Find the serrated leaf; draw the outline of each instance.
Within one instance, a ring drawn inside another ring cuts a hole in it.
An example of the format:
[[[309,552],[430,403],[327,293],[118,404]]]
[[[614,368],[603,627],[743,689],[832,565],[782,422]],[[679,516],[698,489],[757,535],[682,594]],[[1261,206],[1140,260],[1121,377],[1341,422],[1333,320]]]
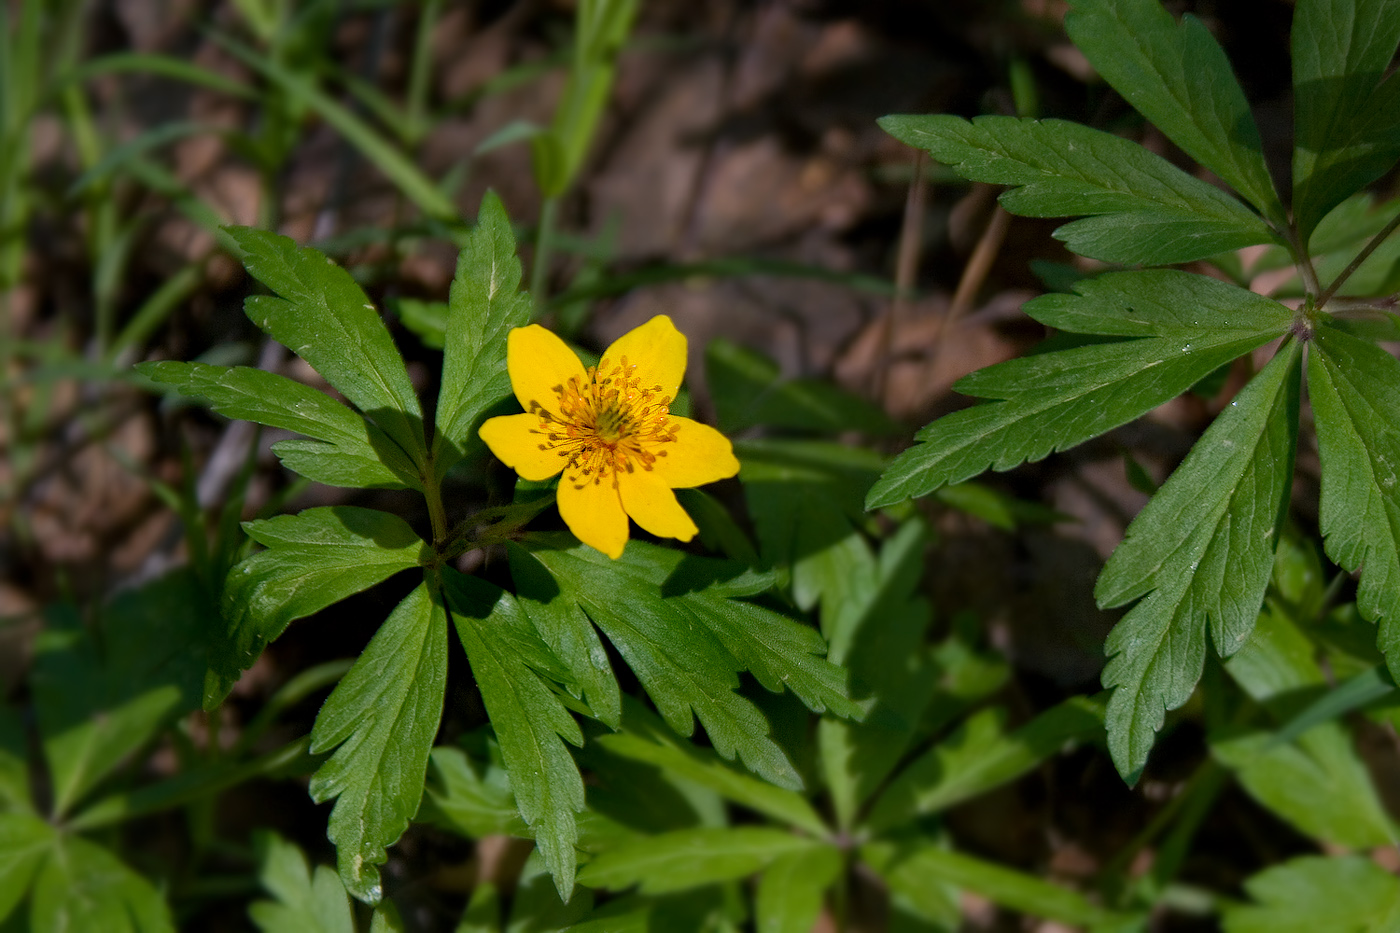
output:
[[[594,742],[613,754],[635,761],[654,765],[676,776],[708,788],[726,799],[815,835],[825,835],[826,825],[803,796],[794,792],[757,779],[724,761],[712,751],[679,740],[675,734],[639,703],[629,699],[625,706],[626,717],[622,731],[598,736]]]
[[[842,869],[842,855],[835,847],[824,846],[782,856],[772,862],[764,872],[759,882],[756,900],[756,930],[760,933],[811,933],[822,910],[826,888],[834,882]]]
[[[516,587],[517,601],[554,654],[567,666],[568,673],[580,688],[580,695],[588,700],[592,712],[599,720],[615,729],[621,720],[621,694],[605,650],[596,630],[576,602],[562,594],[551,576],[527,550],[512,544],[508,552],[512,579]]]
[[[1293,310],[1280,303],[1211,277],[1174,270],[1146,270],[1108,273],[1074,283],[1074,294],[1053,293],[1040,296],[1024,305],[1026,313],[1044,325],[1072,333],[1128,337],[1154,337],[1191,342],[1209,334],[1231,334],[1230,340],[1256,334],[1282,335],[1292,323]],[[976,385],[982,369],[959,384]]]
[[[1234,188],[1276,226],[1283,227],[1286,215],[1276,196],[1263,156],[1260,136],[1248,103],[1223,50],[1201,21],[1187,14],[1178,24],[1157,0],[1074,0],[1064,25],[1071,39],[1112,87],[1187,153]]]
[[[153,738],[157,731],[177,715],[197,705],[205,663],[206,628],[216,617],[195,574],[187,569],[174,572],[140,588],[120,594],[102,613],[98,632],[87,629],[73,611],[60,607],[49,614],[49,625],[37,640],[35,669],[31,681],[40,732],[52,784],[54,813],[64,815],[129,755]]]
[[[567,900],[562,899],[557,889],[557,875],[552,884],[543,853],[537,847],[526,859],[512,894],[509,920],[504,933],[565,933],[590,912],[594,904],[593,892],[585,888],[574,889]]]
[[[999,399],[950,414],[927,426],[915,436],[922,442],[900,454],[870,491],[866,505],[872,509],[927,494],[944,485],[961,482],[989,469],[1006,470],[1076,445],[1127,423],[1180,394],[1217,368],[1269,341],[1276,333],[1261,333],[1245,337],[1206,331],[1195,340],[1142,338],[1026,357],[981,370],[956,388]]]
[[[1144,597],[1111,631],[1105,647],[1111,658],[1103,673],[1103,685],[1114,689],[1107,716],[1109,748],[1119,772],[1132,782],[1139,775],[1166,711],[1184,704],[1199,679],[1204,661],[1207,627],[1221,656],[1233,655],[1252,631],[1269,580],[1278,525],[1291,486],[1298,420],[1300,343],[1290,340],[1223,412],[1135,520],[1099,578],[1095,593],[1100,607],[1113,607]]]
[[[267,548],[232,567],[226,580],[223,597],[224,614],[228,621],[229,643],[224,657],[214,659],[205,690],[205,707],[210,708],[220,703],[242,671],[251,665],[268,642],[277,638],[291,621],[307,616],[374,585],[403,570],[427,562],[430,553],[427,545],[405,521],[385,511],[348,506],[310,508],[298,514],[243,524],[250,537]]]
[[[100,930],[104,933],[174,933],[174,928],[166,902],[149,881],[129,868],[106,849],[79,837],[67,836],[57,841],[55,851],[44,862],[35,881],[31,899],[30,930]]]
[[[880,126],[898,139],[923,150],[972,181],[1014,186],[999,197],[1000,204],[1013,214],[1035,217],[1089,216],[1062,226],[1053,235],[1074,252],[1104,261],[1156,265],[1186,262],[1255,244],[1281,242],[1260,217],[1220,189],[1191,176],[1134,142],[1076,123],[1058,120],[1041,121],[989,115],[969,121],[951,115],[882,117]]]
[[[257,326],[305,360],[396,443],[411,463],[422,465],[425,458],[422,412],[402,359],[379,314],[355,280],[318,250],[298,247],[290,238],[249,228],[224,228],[245,253],[243,260],[250,273],[281,297],[254,295],[245,300],[245,312]]]
[[[1319,220],[1338,204],[1386,172],[1400,157],[1400,81],[1386,75],[1400,41],[1400,10],[1387,0],[1302,0],[1295,7],[1292,29],[1292,50],[1295,122],[1292,211],[1302,240],[1306,242]]]
[[[808,652],[819,644],[798,632],[798,623],[748,604],[724,605],[724,599],[701,591],[665,597],[647,559],[652,552],[666,550],[632,541],[621,560],[613,561],[586,546],[569,550],[535,549],[535,557],[548,568],[565,594],[577,601],[627,660],[669,726],[679,734],[689,736],[694,728],[692,713],[699,718],[716,750],[727,759],[737,754],[749,768],[777,785],[797,790],[802,782],[781,748],[768,736],[769,725],[755,705],[733,692],[738,686],[737,671],[752,667],[766,686],[785,675],[795,682],[794,690],[808,705],[844,703],[835,683],[845,674]],[[740,631],[744,625],[758,626],[776,643],[759,649],[751,632]]]
[[[379,427],[322,392],[283,376],[250,367],[224,367],[198,363],[166,361],[140,364],[135,368],[154,381],[174,386],[184,394],[205,399],[220,414],[306,435],[311,441],[281,442],[273,447],[289,468],[314,480],[332,485],[366,488],[423,488],[418,470],[404,452]]]
[[[7,918],[28,892],[32,881],[48,855],[58,844],[57,834],[47,822],[30,812],[0,812],[0,922]]]
[[[347,891],[335,871],[326,866],[317,866],[313,875],[301,850],[274,832],[260,831],[256,839],[260,865],[259,879],[264,889],[275,897],[275,901],[260,900],[248,905],[249,918],[264,933],[356,933]]]
[[[1255,904],[1226,904],[1222,920],[1225,933],[1312,933],[1319,930],[1345,930],[1351,933],[1391,933],[1400,921],[1400,880],[1363,856],[1322,857],[1303,856],[1269,868],[1246,880],[1243,886]]]
[[[876,800],[865,823],[875,833],[885,832],[922,816],[942,810],[1018,778],[1067,745],[1099,736],[1103,727],[1102,710],[1086,699],[1078,696],[1057,705],[1012,732],[1005,731],[1003,709],[987,709],[972,716],[950,736],[904,768]]]
[[[498,767],[480,775],[464,751],[450,746],[440,746],[433,749],[430,756],[424,803],[415,820],[435,825],[474,839],[497,834],[530,838],[531,832],[517,810],[506,773]]]
[[[1393,675],[1400,670],[1400,496],[1396,486],[1400,466],[1400,362],[1380,348],[1323,324],[1317,328],[1309,359],[1308,382],[1315,419],[1321,465],[1320,524],[1328,557],[1349,571],[1362,573],[1356,603],[1363,616],[1379,625],[1378,644]]]
[[[782,829],[763,827],[702,827],[643,837],[604,852],[593,859],[579,872],[579,883],[590,887],[620,890],[639,884],[642,893],[658,894],[689,889],[719,882],[744,878],[760,870],[782,856],[816,849],[823,844]]]
[[[525,662],[500,633],[500,613],[519,612],[511,595],[479,579],[445,570],[444,575],[453,622],[464,647],[497,737],[519,813],[534,831],[537,848],[544,859],[560,897],[567,899],[573,887],[576,861],[574,846],[578,838],[576,814],[584,808],[584,787],[578,768],[561,738],[579,746],[584,741],[577,723],[556,695]]]
[[[449,297],[442,379],[438,400],[434,446],[434,468],[439,479],[464,453],[470,443],[476,443],[476,430],[486,409],[512,392],[506,368],[507,337],[511,329],[528,325],[533,307],[529,295],[519,290],[521,270],[510,222],[498,197],[489,190],[482,200],[476,227],[468,236],[460,254]]]
[[[385,848],[399,838],[420,804],[428,758],[442,713],[447,667],[446,612],[433,598],[426,581],[409,594],[394,610],[319,711],[312,733],[312,754],[336,751],[313,775],[308,792],[317,803],[337,799],[329,819],[328,836],[337,846],[340,876],[347,889],[357,898],[374,905],[383,897],[376,866],[386,860]]]

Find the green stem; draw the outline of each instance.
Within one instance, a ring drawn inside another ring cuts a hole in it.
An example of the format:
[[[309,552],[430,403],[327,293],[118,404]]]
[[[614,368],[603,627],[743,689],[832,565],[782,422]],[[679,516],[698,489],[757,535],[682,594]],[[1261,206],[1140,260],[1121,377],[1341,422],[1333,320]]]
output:
[[[441,555],[448,540],[448,528],[440,484],[435,475],[431,459],[423,475],[424,493],[428,508],[432,530],[434,551]]]
[[[1328,301],[1346,281],[1384,240],[1400,226],[1400,212],[1384,228],[1369,241],[1363,249],[1325,291],[1320,294],[1316,304],[1319,309],[1326,305]]]
[[[538,318],[545,304],[549,261],[552,250],[556,221],[558,202],[558,197],[547,197],[542,204],[537,231],[530,283],[530,291],[535,304],[535,317]]]

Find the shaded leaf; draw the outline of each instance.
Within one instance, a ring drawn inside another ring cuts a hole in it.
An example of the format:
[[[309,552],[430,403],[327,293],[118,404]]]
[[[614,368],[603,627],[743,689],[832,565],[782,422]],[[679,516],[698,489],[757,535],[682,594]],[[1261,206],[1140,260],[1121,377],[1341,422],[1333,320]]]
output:
[[[630,700],[625,704],[626,716],[623,731],[598,736],[594,741],[612,753],[631,760],[655,765],[677,776],[711,789],[724,798],[815,835],[826,833],[825,824],[804,797],[794,792],[757,779],[724,761],[712,751],[681,740],[639,703]]]
[[[52,855],[45,860],[34,883],[31,903],[30,928],[34,930],[100,930],[104,933],[174,933],[174,927],[166,902],[149,881],[129,868],[106,849],[84,839],[70,836],[60,839]]]
[[[64,815],[124,759],[154,737],[158,730],[179,714],[197,705],[205,664],[206,627],[217,618],[193,570],[182,569],[116,597],[100,616],[100,636],[85,626],[71,609],[58,607],[49,614],[49,624],[36,643],[36,660],[31,682],[52,787],[54,813]]]
[[[579,872],[579,882],[590,887],[620,890],[640,883],[642,893],[658,894],[743,878],[760,870],[782,856],[813,850],[823,845],[783,829],[763,827],[703,827],[638,838],[598,855]]]
[[[1345,930],[1349,933],[1388,933],[1400,923],[1400,880],[1363,856],[1324,857],[1303,856],[1260,872],[1244,882],[1245,890],[1255,903],[1227,905],[1222,919],[1225,933],[1313,933],[1318,930]]]
[[[428,759],[442,713],[446,681],[446,614],[424,583],[411,592],[393,611],[319,712],[312,733],[312,754],[336,751],[313,775],[308,792],[318,802],[337,800],[329,818],[328,837],[337,845],[340,876],[347,889],[358,898],[373,905],[383,897],[376,866],[386,860],[385,848],[399,838],[420,805]]]
[[[1295,141],[1293,156],[1293,212],[1302,240],[1306,241],[1320,219],[1339,203],[1387,171],[1400,157],[1400,80],[1385,77],[1400,40],[1400,10],[1386,0],[1302,0],[1295,7],[1292,29]]]
[[[47,822],[31,812],[16,811],[12,812],[0,812],[0,921],[8,917],[29,890],[31,883],[48,855],[58,844],[57,834]]]
[[[1191,176],[1134,142],[1076,123],[1058,120],[1041,121],[989,115],[969,121],[952,115],[888,116],[879,121],[882,128],[897,138],[930,154],[972,181],[1014,186],[999,197],[1000,204],[1013,214],[1036,217],[1091,216],[1060,227],[1053,235],[1074,252],[1104,261],[1156,265],[1185,262],[1260,243],[1280,242],[1260,217],[1220,189]]]
[[[958,730],[903,769],[876,800],[866,821],[873,832],[888,831],[925,814],[935,813],[1016,779],[1071,744],[1099,736],[1103,726],[1102,709],[1086,698],[1076,697],[1057,705],[1009,734],[1004,730],[1004,711],[995,708],[982,711],[969,718]]]
[[[256,839],[260,865],[259,879],[264,889],[275,897],[275,901],[259,900],[249,905],[249,917],[263,933],[356,933],[350,903],[345,889],[335,871],[326,866],[317,866],[313,875],[301,850],[272,831],[260,831]]]
[[[1259,132],[1243,92],[1225,54],[1203,22],[1187,14],[1178,24],[1157,0],[1075,0],[1064,25],[1072,41],[1113,88],[1193,158],[1224,180],[1279,228],[1286,220],[1266,167]]]
[[[757,933],[810,933],[817,922],[823,905],[825,892],[842,870],[842,856],[834,847],[824,846],[782,856],[772,862],[760,878],[756,900]]]
[[[1111,923],[1114,914],[1092,903],[1077,892],[997,864],[939,847],[931,842],[919,841],[902,847],[883,842],[864,845],[859,849],[861,858],[888,882],[892,890],[909,893],[921,886],[927,889],[941,882],[974,892],[1000,905],[1032,915],[1082,928]]]
[[[415,818],[474,839],[498,834],[528,837],[532,834],[517,809],[506,772],[489,766],[481,775],[463,750],[448,746],[438,746],[431,751],[423,805]]]

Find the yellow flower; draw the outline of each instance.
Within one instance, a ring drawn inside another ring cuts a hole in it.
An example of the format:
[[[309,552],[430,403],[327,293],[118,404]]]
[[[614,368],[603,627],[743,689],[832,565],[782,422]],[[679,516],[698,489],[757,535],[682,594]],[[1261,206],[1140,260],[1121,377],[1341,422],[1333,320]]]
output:
[[[698,529],[677,500],[672,489],[697,486],[735,475],[740,467],[727,438],[709,426],[668,412],[685,371],[687,340],[663,314],[622,336],[607,349],[597,367],[586,368],[560,338],[537,324],[513,330],[508,339],[507,367],[515,394],[526,413],[492,418],[483,424],[479,434],[495,455],[528,481],[543,481],[563,471],[557,494],[559,512],[571,531],[582,541],[617,559],[629,537],[628,515],[650,534],[689,541]]]

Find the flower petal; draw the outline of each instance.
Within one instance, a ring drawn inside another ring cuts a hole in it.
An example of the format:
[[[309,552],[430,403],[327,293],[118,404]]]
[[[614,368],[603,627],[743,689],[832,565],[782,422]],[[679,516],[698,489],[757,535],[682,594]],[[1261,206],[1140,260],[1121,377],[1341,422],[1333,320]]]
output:
[[[631,473],[623,473],[618,476],[622,504],[626,511],[644,530],[659,537],[671,537],[686,541],[691,540],[698,530],[694,522],[679,503],[672,489],[652,472],[638,470]]]
[[[685,373],[687,356],[687,338],[677,330],[668,316],[659,315],[619,338],[604,352],[599,365],[600,376],[608,374],[614,366],[619,366],[625,356],[631,376],[635,376],[644,388],[660,387],[660,394],[674,398]]]
[[[533,324],[526,327],[513,329],[508,337],[507,366],[514,392],[522,407],[530,413],[532,401],[557,414],[558,387],[567,383],[569,379],[576,376],[581,380],[586,379],[586,371],[576,354],[555,334],[538,325]]]
[[[671,416],[671,424],[675,431],[675,442],[652,446],[651,451],[657,455],[652,472],[660,481],[671,487],[682,488],[698,486],[736,475],[740,467],[728,438],[714,428],[688,418]]]
[[[493,417],[482,424],[478,434],[495,456],[526,480],[541,481],[552,477],[563,468],[568,459],[556,449],[545,449],[538,429],[541,419],[532,413]]]
[[[569,528],[578,539],[615,559],[621,556],[629,535],[628,519],[617,490],[610,479],[599,482],[570,470],[561,480],[557,492],[558,506],[561,516]]]

